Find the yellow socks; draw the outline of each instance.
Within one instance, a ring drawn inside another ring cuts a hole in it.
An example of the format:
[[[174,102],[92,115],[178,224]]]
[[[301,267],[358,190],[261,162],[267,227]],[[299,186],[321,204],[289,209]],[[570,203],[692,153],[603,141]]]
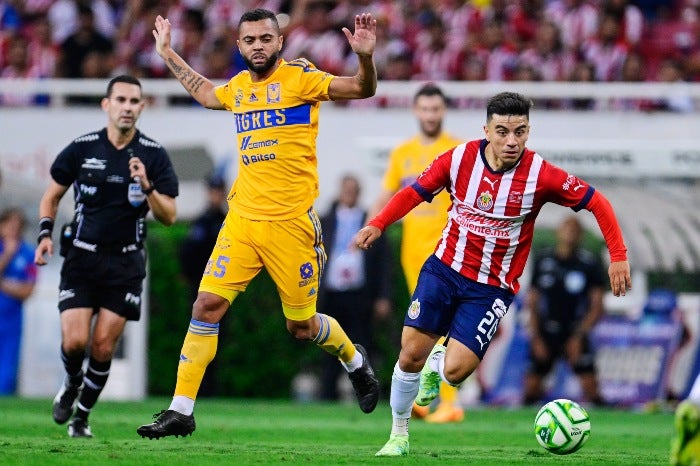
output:
[[[213,359],[216,353],[218,341],[219,323],[213,324],[199,321],[192,319],[182,347],[177,374],[177,380],[174,396],[185,396],[194,400],[201,384],[207,366]]]
[[[319,324],[319,331],[313,342],[327,352],[337,357],[343,362],[347,363],[351,361],[354,356],[356,351],[355,347],[338,322],[332,317],[318,312]]]

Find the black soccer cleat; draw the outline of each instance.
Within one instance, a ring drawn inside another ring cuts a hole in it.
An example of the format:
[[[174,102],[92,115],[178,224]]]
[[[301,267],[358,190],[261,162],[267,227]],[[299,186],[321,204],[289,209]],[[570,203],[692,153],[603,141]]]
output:
[[[377,404],[379,395],[379,383],[372,367],[371,367],[367,353],[363,346],[355,344],[356,350],[360,352],[363,357],[363,363],[361,367],[353,371],[348,374],[351,381],[361,410],[365,413],[371,413],[375,408]]]
[[[72,419],[68,426],[68,433],[69,437],[76,438],[90,438],[94,437],[88,424],[85,420],[76,417]]]
[[[155,420],[153,423],[140,426],[136,431],[142,438],[157,439],[168,436],[182,436],[184,437],[193,433],[196,427],[194,415],[186,415],[173,410],[164,410],[153,415]]]
[[[73,413],[75,402],[81,392],[82,386],[71,385],[67,377],[64,383],[54,399],[53,404],[53,418],[56,423],[63,424],[69,420]]]

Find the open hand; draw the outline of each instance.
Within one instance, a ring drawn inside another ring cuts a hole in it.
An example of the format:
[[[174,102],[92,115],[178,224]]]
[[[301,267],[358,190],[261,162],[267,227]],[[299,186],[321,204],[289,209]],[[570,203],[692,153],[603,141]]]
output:
[[[355,54],[371,56],[374,51],[376,43],[376,28],[377,22],[368,12],[355,16],[355,30],[353,35],[346,27],[341,28]]]
[[[162,58],[166,50],[170,49],[171,45],[171,25],[168,19],[164,19],[162,16],[158,15],[155,21],[155,28],[152,32],[156,42],[156,51]]]

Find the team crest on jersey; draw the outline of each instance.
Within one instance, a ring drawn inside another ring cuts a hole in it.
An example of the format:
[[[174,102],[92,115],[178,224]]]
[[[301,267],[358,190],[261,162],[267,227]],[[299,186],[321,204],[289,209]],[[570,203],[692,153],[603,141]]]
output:
[[[493,206],[493,195],[488,191],[483,191],[477,199],[477,207],[482,210],[486,211],[490,210]]]
[[[270,104],[275,103],[279,103],[281,99],[281,84],[278,82],[274,83],[267,84],[267,103]]]
[[[243,92],[243,90],[239,88],[236,93],[234,98],[235,100],[235,107],[240,107],[242,101],[244,97]]]
[[[420,314],[420,301],[416,300],[415,300],[410,303],[407,313],[407,314],[410,319],[417,319]]]

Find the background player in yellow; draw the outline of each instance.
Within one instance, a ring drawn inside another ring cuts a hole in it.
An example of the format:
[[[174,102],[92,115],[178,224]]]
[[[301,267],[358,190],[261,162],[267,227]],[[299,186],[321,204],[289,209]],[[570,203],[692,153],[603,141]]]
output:
[[[321,240],[320,222],[312,205],[318,193],[316,142],[320,101],[363,98],[374,95],[376,88],[376,71],[373,60],[376,37],[376,21],[368,13],[355,16],[354,33],[343,27],[343,32],[360,62],[356,76],[338,77],[319,70],[304,58],[287,62],[280,58],[283,39],[275,14],[262,8],[244,12],[239,22],[237,44],[248,69],[231,78],[225,85],[217,86],[191,68],[170,46],[171,27],[168,20],[158,16],[155,23],[156,50],[185,89],[205,108],[233,111],[238,147],[238,176],[229,194],[229,210],[203,275],[180,356],[175,391],[170,407],[157,415],[154,422],[137,428],[137,433],[143,437],[186,436],[195,431],[194,404],[206,367],[215,356],[218,340],[219,322],[235,299],[264,266],[279,290],[288,331],[296,338],[312,341],[326,351],[337,356],[349,375],[363,412],[371,412],[377,404],[379,386],[363,347],[353,344],[334,318],[315,312],[318,283],[326,257]],[[249,351],[265,351],[265,348],[250,348]]]
[[[419,125],[419,134],[399,145],[391,152],[388,167],[383,179],[382,189],[368,217],[373,218],[382,209],[395,193],[406,186],[411,185],[424,169],[436,156],[464,142],[453,137],[443,130],[443,122],[447,107],[447,99],[441,89],[431,82],[422,86],[414,96],[413,110]],[[433,253],[447,218],[447,211],[451,203],[449,193],[439,193],[430,203],[422,203],[403,218],[401,249],[401,262],[410,294],[416,286],[420,269],[427,258]],[[458,404],[458,389],[443,382],[440,387],[439,404],[435,412],[429,415],[429,406],[413,405],[413,416],[420,418],[425,417],[427,422],[458,422],[464,419],[463,409]]]

